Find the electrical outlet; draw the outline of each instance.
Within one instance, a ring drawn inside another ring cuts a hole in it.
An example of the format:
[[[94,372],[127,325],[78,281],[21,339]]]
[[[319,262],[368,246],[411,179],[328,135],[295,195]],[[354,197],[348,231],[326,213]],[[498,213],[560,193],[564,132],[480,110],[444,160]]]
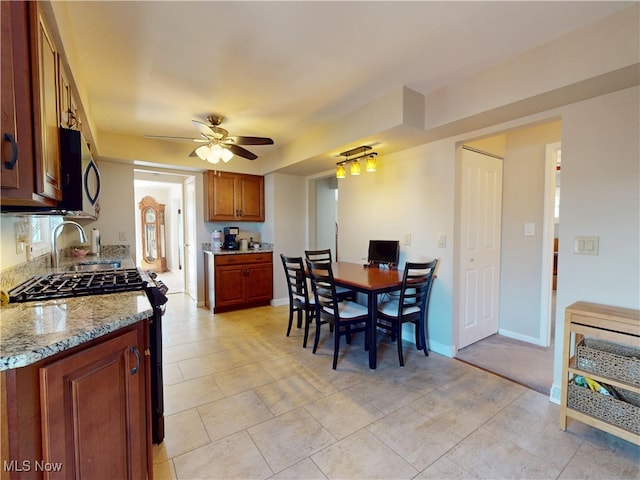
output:
[[[409,232],[405,232],[404,235],[404,245],[411,245],[411,233]]]
[[[120,231],[119,234],[119,240],[122,241],[127,241],[127,237],[126,232],[122,231]]]

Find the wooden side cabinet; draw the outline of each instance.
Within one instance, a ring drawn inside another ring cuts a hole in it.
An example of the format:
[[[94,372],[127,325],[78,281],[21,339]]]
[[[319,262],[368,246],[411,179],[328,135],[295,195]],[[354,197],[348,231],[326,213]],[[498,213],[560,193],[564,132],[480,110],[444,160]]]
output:
[[[271,252],[224,255],[214,255],[214,268],[215,302],[214,313],[269,304],[273,295],[273,268]]]
[[[560,417],[560,429],[565,430],[570,419],[574,419],[634,443],[640,446],[640,405],[634,405],[625,401],[624,397],[640,399],[640,379],[637,374],[638,368],[637,357],[619,355],[610,351],[628,350],[640,352],[640,310],[609,306],[584,302],[577,302],[566,308],[563,347],[563,369]],[[620,394],[621,400],[596,392],[592,392],[589,388],[573,385],[571,379],[576,375],[583,376],[612,387]],[[595,344],[601,345],[600,350],[587,350],[585,340],[595,340]],[[611,344],[611,350],[603,347]]]
[[[146,320],[28,366],[2,372],[2,402],[3,478],[94,479],[114,478],[125,479],[143,479],[151,477],[151,431],[146,412],[150,409],[149,384],[148,328]]]
[[[264,176],[211,171],[207,170],[204,174],[205,198],[205,221],[241,221],[264,222],[265,218],[264,189]]]

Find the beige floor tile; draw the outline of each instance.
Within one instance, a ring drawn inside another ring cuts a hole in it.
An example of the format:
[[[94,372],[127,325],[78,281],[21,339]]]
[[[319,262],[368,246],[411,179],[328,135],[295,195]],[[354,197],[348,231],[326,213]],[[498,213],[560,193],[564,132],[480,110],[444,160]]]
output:
[[[326,480],[326,477],[313,461],[306,457],[305,459],[297,463],[270,478],[270,480]]]
[[[215,379],[225,396],[229,396],[262,385],[273,382],[274,378],[258,363],[252,363],[213,374]]]
[[[352,392],[345,390],[330,395],[305,406],[305,409],[333,435],[337,439],[341,439],[370,424],[385,414]]]
[[[204,355],[190,359],[179,361],[178,364],[183,375],[186,380],[213,374],[233,367],[234,365],[229,358],[226,352],[212,353],[214,354]]]
[[[414,409],[431,419],[448,430],[463,438],[467,436],[490,419],[492,417],[492,413],[480,407],[470,410],[466,408],[459,407],[455,398],[450,396],[450,392],[440,389],[436,389],[419,398],[411,404]]]
[[[177,363],[165,363],[163,366],[163,381],[164,385],[171,385],[177,383],[183,382],[184,378],[180,369]]]
[[[194,408],[177,414],[165,416],[165,438],[159,448],[162,452],[158,454],[164,458],[170,459],[187,452],[207,444],[210,442],[208,435],[198,413]]]
[[[175,470],[172,459],[167,461],[153,465],[153,476],[154,480],[175,480],[176,478]]]
[[[273,473],[245,430],[236,434],[213,443],[189,452],[174,459],[176,473],[179,480],[186,480],[243,479],[264,479],[271,477]]]
[[[199,354],[192,343],[189,343],[172,346],[163,346],[163,357],[162,359],[163,363],[174,363],[180,360],[197,357]]]
[[[317,389],[303,378],[299,376],[293,376],[265,385],[254,388],[256,392],[274,415],[278,415],[290,411],[319,399],[322,395]]]
[[[514,479],[536,478],[545,479],[557,478],[562,469],[551,465],[542,458],[536,456],[493,433],[485,429],[476,431],[470,435],[448,452],[446,456],[453,461],[479,478]]]
[[[378,335],[379,361],[377,370],[368,369],[368,354],[363,348],[363,337],[358,333],[349,347],[342,341],[338,370],[331,370],[333,339],[326,327],[318,353],[312,355],[313,327],[308,348],[302,349],[302,332],[294,328],[291,337],[285,337],[288,307],[263,307],[215,315],[197,306],[186,296],[172,295],[164,319],[165,358],[164,373],[167,412],[185,410],[165,416],[166,441],[152,447],[155,478],[205,479],[278,478],[285,479],[368,478],[461,479],[488,478],[511,479],[583,478],[640,480],[640,447],[579,422],[571,422],[566,433],[558,430],[559,406],[549,402],[549,398],[460,361],[430,352],[428,357],[408,343],[405,349],[405,367],[398,366],[396,346],[387,335]]]
[[[207,431],[211,440],[214,441],[261,423],[273,417],[273,415],[252,389],[238,394],[221,399],[198,408],[198,412]]]
[[[248,429],[248,432],[274,472],[279,472],[295,464],[316,452],[334,443],[336,439],[310,415],[304,409],[300,408],[284,414]]]
[[[419,471],[423,470],[463,439],[448,431],[425,416],[420,414],[410,407],[406,406],[401,408],[368,426],[367,430],[374,434],[385,444],[391,448]]]
[[[212,376],[204,376],[171,385],[165,385],[164,390],[164,404],[165,414],[168,415],[193,408],[222,398],[224,395],[216,382]]]
[[[384,444],[375,436],[366,430],[363,429],[310,457],[329,479],[409,479],[414,477],[418,472],[395,452]]]
[[[445,456],[444,455],[415,477],[414,480],[475,480],[477,478],[457,464]]]
[[[349,391],[353,392],[366,401],[385,413],[390,413],[405,405],[409,404],[420,397],[423,393],[411,387],[411,383],[400,380],[396,380],[393,376],[380,375],[380,376],[356,383],[354,386],[349,387]]]
[[[564,468],[577,451],[582,442],[580,438],[560,430],[559,425],[559,413],[553,416],[550,409],[541,416],[539,408],[526,409],[534,405],[533,401],[519,403],[515,402],[494,416],[482,427],[490,430],[497,435],[509,441],[539,457],[559,468]],[[536,394],[548,403],[544,396],[536,392]]]

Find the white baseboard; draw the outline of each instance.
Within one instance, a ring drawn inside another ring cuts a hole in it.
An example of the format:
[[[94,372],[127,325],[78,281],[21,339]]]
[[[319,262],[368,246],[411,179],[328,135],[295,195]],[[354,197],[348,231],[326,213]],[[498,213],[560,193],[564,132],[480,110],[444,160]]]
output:
[[[558,404],[560,404],[561,394],[561,385],[557,384],[558,383],[553,383],[551,388],[549,400],[553,403]]]
[[[542,346],[538,338],[524,335],[518,333],[503,329],[499,329],[498,334],[510,338],[521,341],[539,346]]]
[[[431,339],[427,339],[428,344],[429,346],[429,350],[438,354],[445,356],[449,358],[453,358],[455,356],[456,350],[454,346],[440,343],[439,342],[435,342]]]
[[[289,298],[287,297],[284,298],[272,299],[270,303],[271,306],[277,307],[287,305],[289,304]]]

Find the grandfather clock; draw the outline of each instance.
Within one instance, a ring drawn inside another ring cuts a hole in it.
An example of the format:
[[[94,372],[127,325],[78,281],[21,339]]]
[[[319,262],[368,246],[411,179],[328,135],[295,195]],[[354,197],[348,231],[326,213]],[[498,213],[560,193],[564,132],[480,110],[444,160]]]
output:
[[[165,205],[158,203],[152,196],[145,196],[139,203],[141,215],[142,255],[141,265],[144,270],[153,270],[159,273],[167,271],[165,236]]]

